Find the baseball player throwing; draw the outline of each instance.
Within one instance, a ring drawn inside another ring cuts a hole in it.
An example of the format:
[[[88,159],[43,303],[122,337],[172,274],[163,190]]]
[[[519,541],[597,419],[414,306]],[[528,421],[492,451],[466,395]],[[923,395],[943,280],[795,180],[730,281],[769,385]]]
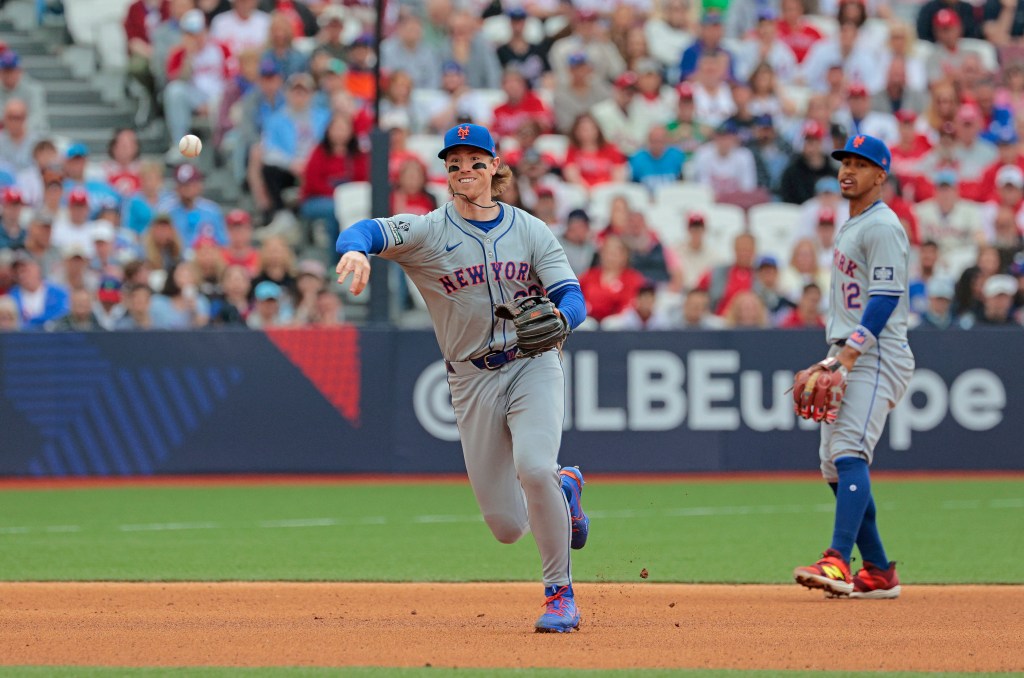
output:
[[[560,469],[557,463],[564,413],[564,376],[557,346],[585,319],[584,298],[563,251],[547,225],[523,211],[495,200],[513,180],[511,171],[500,163],[492,136],[485,127],[465,123],[447,131],[439,158],[445,163],[452,200],[424,217],[407,214],[357,222],[343,232],[337,242],[339,284],[352,275],[351,292],[358,295],[367,284],[370,268],[367,255],[374,254],[399,262],[424,297],[446,365],[452,402],[460,432],[468,476],[485,521],[498,541],[511,544],[532,530],[541,557],[546,600],[544,613],[536,623],[536,631],[570,632],[581,623],[572,587],[570,549],[585,546],[590,522],[579,504],[584,481],[578,467]]]
[[[824,589],[828,594],[861,598],[897,598],[901,590],[894,563],[888,560],[876,525],[876,507],[871,494],[869,467],[887,417],[906,391],[916,363],[907,340],[908,300],[908,238],[895,213],[878,198],[891,164],[890,152],[883,141],[865,134],[850,138],[843,149],[831,153],[842,164],[838,174],[842,196],[850,201],[850,218],[836,235],[834,244],[831,295],[826,334],[830,347],[826,359],[797,374],[794,385],[795,408],[798,415],[821,422],[820,449],[821,471],[837,497],[832,545],[815,564],[794,569],[795,581],[809,588]],[[849,566],[854,543],[862,554],[863,567],[852,577]]]

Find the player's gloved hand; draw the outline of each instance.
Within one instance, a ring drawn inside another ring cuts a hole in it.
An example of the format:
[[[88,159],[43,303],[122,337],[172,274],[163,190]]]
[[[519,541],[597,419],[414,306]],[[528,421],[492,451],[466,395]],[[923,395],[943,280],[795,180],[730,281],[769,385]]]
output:
[[[834,358],[828,358],[795,374],[793,389],[794,411],[800,417],[818,422],[835,423],[847,385],[848,370]]]
[[[494,312],[496,317],[513,322],[516,331],[519,356],[533,358],[551,349],[560,347],[570,332],[567,322],[554,304],[545,296],[527,296],[494,306]]]

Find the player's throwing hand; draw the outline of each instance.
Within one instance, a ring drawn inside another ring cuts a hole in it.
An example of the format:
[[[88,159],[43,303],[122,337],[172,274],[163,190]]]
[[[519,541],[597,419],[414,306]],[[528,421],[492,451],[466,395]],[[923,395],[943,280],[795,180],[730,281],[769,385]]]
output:
[[[364,290],[369,279],[370,271],[370,264],[366,255],[361,252],[349,251],[342,256],[336,268],[339,284],[343,284],[348,274],[352,273],[352,283],[349,289],[352,294],[357,296]]]

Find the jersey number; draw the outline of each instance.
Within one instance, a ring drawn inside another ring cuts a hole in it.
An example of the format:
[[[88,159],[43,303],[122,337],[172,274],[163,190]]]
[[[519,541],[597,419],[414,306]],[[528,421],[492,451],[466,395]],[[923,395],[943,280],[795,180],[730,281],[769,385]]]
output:
[[[861,309],[862,307],[860,300],[859,302],[860,290],[859,284],[855,282],[850,282],[846,283],[843,283],[841,288],[846,307],[849,309]]]
[[[526,290],[519,290],[513,295],[516,299],[529,296],[542,296],[545,294],[544,290],[540,287],[536,285],[532,285]]]

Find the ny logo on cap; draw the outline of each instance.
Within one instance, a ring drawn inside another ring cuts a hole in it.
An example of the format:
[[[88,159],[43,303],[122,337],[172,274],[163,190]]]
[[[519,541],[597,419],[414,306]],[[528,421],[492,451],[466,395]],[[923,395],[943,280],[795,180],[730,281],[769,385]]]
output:
[[[862,136],[857,136],[853,141],[853,145],[855,148],[859,148],[864,142],[865,141],[865,137],[861,135]]]
[[[466,126],[462,126],[458,128],[457,133],[460,139],[464,140],[468,137],[470,133],[470,129]]]

